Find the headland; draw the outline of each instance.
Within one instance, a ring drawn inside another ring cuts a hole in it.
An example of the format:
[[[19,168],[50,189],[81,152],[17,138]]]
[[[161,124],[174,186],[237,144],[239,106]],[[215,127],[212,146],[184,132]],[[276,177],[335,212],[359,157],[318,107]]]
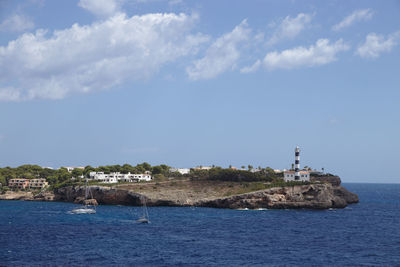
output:
[[[111,185],[90,185],[90,191],[98,204],[113,205],[123,205],[140,206],[142,197],[146,198],[147,206],[190,206],[235,209],[318,209],[343,208],[350,204],[359,202],[358,196],[342,186],[340,178],[336,176],[322,176],[313,178],[311,182],[286,183],[266,182],[251,182],[196,180],[183,178],[157,182]],[[29,192],[15,192],[9,191],[4,194],[0,195],[0,200],[13,199],[39,201],[59,201],[79,203],[83,203],[85,188],[81,185],[71,185],[37,193]]]

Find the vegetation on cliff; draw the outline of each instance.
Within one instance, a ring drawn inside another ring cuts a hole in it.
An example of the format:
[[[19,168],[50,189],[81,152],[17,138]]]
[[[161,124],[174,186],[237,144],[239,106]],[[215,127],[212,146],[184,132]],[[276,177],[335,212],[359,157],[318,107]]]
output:
[[[46,168],[36,165],[23,165],[14,168],[8,167],[0,168],[0,182],[3,186],[7,185],[10,179],[19,178],[27,179],[40,178],[45,178],[52,188],[57,188],[81,183],[80,182],[79,177],[88,177],[89,173],[93,171],[98,172],[103,172],[107,173],[114,172],[129,173],[127,172],[136,173],[143,173],[146,171],[151,171],[155,175],[163,175],[168,176],[170,167],[166,165],[151,166],[147,162],[133,166],[128,164],[120,165],[101,166],[97,167],[87,166],[82,169],[76,168],[70,172],[65,168],[54,169]],[[73,176],[77,180],[72,180]]]
[[[230,168],[226,169],[219,167],[213,167],[210,169],[191,169],[190,173],[183,175],[177,172],[170,172],[170,167],[165,164],[153,166],[145,162],[134,166],[128,164],[118,165],[101,166],[97,167],[87,166],[83,168],[76,168],[70,172],[65,168],[56,169],[44,168],[37,165],[24,165],[14,168],[8,167],[0,168],[0,182],[3,186],[2,191],[9,189],[3,185],[7,185],[9,180],[15,178],[22,178],[29,179],[38,177],[47,179],[50,185],[50,190],[54,190],[60,188],[70,186],[82,185],[83,181],[82,177],[88,177],[90,172],[101,172],[108,173],[112,172],[131,173],[142,173],[146,171],[152,172],[154,179],[150,184],[154,187],[160,187],[160,183],[165,183],[173,179],[169,186],[177,186],[179,180],[202,181],[207,182],[206,184],[218,187],[223,184],[229,189],[224,191],[224,196],[243,193],[270,188],[274,186],[283,186],[302,185],[309,184],[309,182],[284,182],[282,178],[282,174],[276,174],[271,167],[258,168],[256,172],[250,164],[247,170],[238,170]],[[103,185],[98,182],[91,180],[90,185]],[[122,186],[126,183],[118,183]]]

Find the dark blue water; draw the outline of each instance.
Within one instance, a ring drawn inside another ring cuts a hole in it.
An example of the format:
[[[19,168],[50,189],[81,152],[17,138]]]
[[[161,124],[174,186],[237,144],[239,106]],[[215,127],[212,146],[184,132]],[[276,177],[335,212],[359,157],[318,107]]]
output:
[[[77,206],[69,203],[55,203],[12,201],[0,201],[0,266],[38,265],[42,266],[79,265],[207,265],[224,266],[247,265],[334,265],[338,266],[367,265],[400,265],[400,185],[366,184],[345,184],[349,190],[359,194],[361,202],[340,210],[315,211],[305,210],[281,210],[245,211],[199,208],[173,208],[161,207],[149,208],[151,224],[145,225],[133,223],[141,214],[140,208],[117,206],[99,206],[95,215],[72,215],[67,212]]]

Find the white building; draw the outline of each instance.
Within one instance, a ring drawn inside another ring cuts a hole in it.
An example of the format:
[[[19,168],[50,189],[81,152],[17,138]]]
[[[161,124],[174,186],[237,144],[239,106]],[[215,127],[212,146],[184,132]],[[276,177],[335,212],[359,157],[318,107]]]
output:
[[[63,168],[67,169],[68,172],[72,172],[74,169],[74,167],[65,167]]]
[[[74,169],[79,169],[84,170],[85,167],[72,167],[68,166],[70,167],[60,167],[63,168],[67,169],[67,171],[71,173]]]
[[[107,183],[128,182],[148,181],[152,180],[152,176],[149,174],[131,174],[130,172],[127,174],[122,174],[118,172],[114,172],[109,174],[105,174],[104,172],[90,172],[89,175],[91,179],[99,181],[103,183]]]
[[[213,168],[214,167],[204,166],[200,166],[193,168],[196,170],[209,170]]]
[[[295,162],[294,167],[295,165],[294,171],[284,171],[284,180],[287,181],[309,181],[310,179],[310,173],[307,171],[300,171],[300,148],[297,146],[296,145],[295,152]]]
[[[178,172],[183,175],[185,174],[189,174],[190,173],[190,169],[188,168],[170,168],[170,170],[169,170],[171,173],[176,172]]]
[[[287,181],[309,181],[310,179],[310,173],[307,171],[299,171],[299,174],[300,178],[296,180],[295,173],[295,171],[285,171],[284,174],[284,180]]]
[[[132,180],[145,181],[150,181],[152,178],[150,174],[131,174]]]

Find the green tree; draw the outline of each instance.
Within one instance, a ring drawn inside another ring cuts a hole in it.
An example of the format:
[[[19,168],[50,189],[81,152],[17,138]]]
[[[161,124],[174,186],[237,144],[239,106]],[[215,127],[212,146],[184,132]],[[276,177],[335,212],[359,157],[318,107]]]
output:
[[[112,166],[108,166],[109,171],[112,172],[121,172],[121,166],[119,165],[110,165]]]
[[[154,175],[159,174],[163,174],[164,172],[163,168],[160,166],[153,166],[152,169],[152,174]]]
[[[266,173],[270,175],[274,175],[275,174],[274,170],[270,167],[266,167],[265,170]]]
[[[71,172],[73,173],[71,173],[73,177],[78,178],[83,175],[84,171],[84,170],[76,168]]]
[[[141,163],[143,164],[139,164],[135,167],[141,167],[146,171],[151,171],[151,165],[149,163],[145,162]]]
[[[106,173],[110,173],[111,172],[109,166],[99,166],[97,169],[97,171]]]
[[[135,172],[135,168],[129,164],[124,164],[121,168],[121,172],[126,174],[130,172],[130,173],[134,173]]]
[[[0,182],[2,186],[6,186],[7,184],[7,180],[5,176],[0,175]]]
[[[96,168],[93,167],[89,165],[85,167],[83,173],[85,177],[88,177],[90,172],[94,172],[97,171]]]

